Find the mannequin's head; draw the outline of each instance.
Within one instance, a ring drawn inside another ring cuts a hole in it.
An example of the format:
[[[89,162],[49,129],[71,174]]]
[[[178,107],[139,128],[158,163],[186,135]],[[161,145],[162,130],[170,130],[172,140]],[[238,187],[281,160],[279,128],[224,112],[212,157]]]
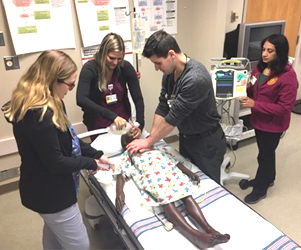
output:
[[[128,133],[127,133],[121,136],[121,144],[123,149],[126,149],[126,146],[132,141],[133,141],[134,138],[133,138],[132,134]]]

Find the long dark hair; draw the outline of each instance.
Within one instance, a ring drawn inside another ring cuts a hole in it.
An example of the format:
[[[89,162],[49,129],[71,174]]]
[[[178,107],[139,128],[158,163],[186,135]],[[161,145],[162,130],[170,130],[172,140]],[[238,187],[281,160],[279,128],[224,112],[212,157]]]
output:
[[[278,75],[281,73],[286,72],[285,67],[288,61],[288,56],[289,46],[287,38],[283,35],[279,34],[273,34],[269,36],[262,40],[261,45],[261,49],[262,49],[265,42],[267,41],[274,45],[276,52],[277,56],[275,60],[271,62],[269,66],[270,66],[271,74],[274,75]],[[267,63],[263,62],[262,58],[261,58],[257,66],[258,69],[261,73],[267,67]]]

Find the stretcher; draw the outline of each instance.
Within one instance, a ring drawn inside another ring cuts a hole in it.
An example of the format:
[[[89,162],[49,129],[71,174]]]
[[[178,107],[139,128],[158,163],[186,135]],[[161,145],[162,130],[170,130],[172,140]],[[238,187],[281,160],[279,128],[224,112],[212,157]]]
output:
[[[196,188],[193,197],[200,206],[205,217],[211,226],[221,233],[226,233],[230,234],[231,238],[228,243],[219,245],[209,249],[222,250],[234,250],[239,249],[250,250],[265,249],[263,250],[286,249],[301,249],[299,245],[266,220],[224,188],[208,177],[186,159],[181,156],[176,150],[169,146],[162,140],[155,145],[159,147],[165,147],[187,167],[199,175],[201,188]],[[169,231],[164,228],[164,224],[166,218],[162,208],[156,208],[155,215],[153,210],[141,206],[140,193],[135,184],[130,180],[126,182],[124,187],[125,197],[125,206],[120,214],[115,207],[115,198],[116,194],[115,187],[116,183],[111,171],[100,171],[94,175],[89,175],[87,171],[83,170],[81,174],[84,180],[114,227],[115,231],[128,249],[183,249],[187,250],[192,249],[198,249],[175,229]],[[117,163],[122,150],[120,142],[120,136],[111,134],[104,134],[97,137],[91,144],[94,148],[102,150],[113,162]],[[191,225],[194,226],[194,222],[189,219],[181,202],[180,201],[175,204]]]

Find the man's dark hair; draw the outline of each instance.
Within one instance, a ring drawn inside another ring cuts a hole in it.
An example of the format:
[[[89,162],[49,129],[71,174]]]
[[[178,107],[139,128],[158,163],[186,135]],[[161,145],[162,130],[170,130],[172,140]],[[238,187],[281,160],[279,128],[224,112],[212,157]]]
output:
[[[174,50],[176,54],[181,53],[181,51],[174,37],[162,30],[159,30],[151,35],[148,39],[144,47],[142,54],[144,57],[149,58],[154,55],[158,57],[162,57],[166,58],[168,54],[169,50]]]
[[[285,72],[285,66],[288,61],[288,56],[289,46],[287,38],[284,35],[280,34],[273,34],[269,36],[262,40],[261,44],[261,48],[263,48],[264,43],[267,41],[274,45],[276,51],[275,51],[277,56],[275,60],[271,62],[270,67],[273,75],[277,75],[283,72]],[[261,73],[267,66],[267,64],[263,62],[261,57],[261,59],[258,64],[258,69]]]

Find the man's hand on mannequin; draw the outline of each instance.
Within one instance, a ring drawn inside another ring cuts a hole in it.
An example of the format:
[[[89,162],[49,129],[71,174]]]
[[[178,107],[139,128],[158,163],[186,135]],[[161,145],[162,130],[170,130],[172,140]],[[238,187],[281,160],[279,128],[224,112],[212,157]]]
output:
[[[175,127],[171,125],[165,121],[164,117],[157,115],[154,116],[153,124],[152,126],[150,135],[146,138],[142,139],[137,139],[128,144],[126,148],[129,152],[131,154],[135,152],[142,152],[140,153],[150,150],[153,144],[154,144],[158,141],[163,138],[171,132]]]
[[[152,145],[151,146],[149,138],[145,138],[141,139],[136,139],[131,142],[131,143],[126,146],[126,148],[129,152],[131,154],[138,151],[142,153],[143,152],[150,150]]]

